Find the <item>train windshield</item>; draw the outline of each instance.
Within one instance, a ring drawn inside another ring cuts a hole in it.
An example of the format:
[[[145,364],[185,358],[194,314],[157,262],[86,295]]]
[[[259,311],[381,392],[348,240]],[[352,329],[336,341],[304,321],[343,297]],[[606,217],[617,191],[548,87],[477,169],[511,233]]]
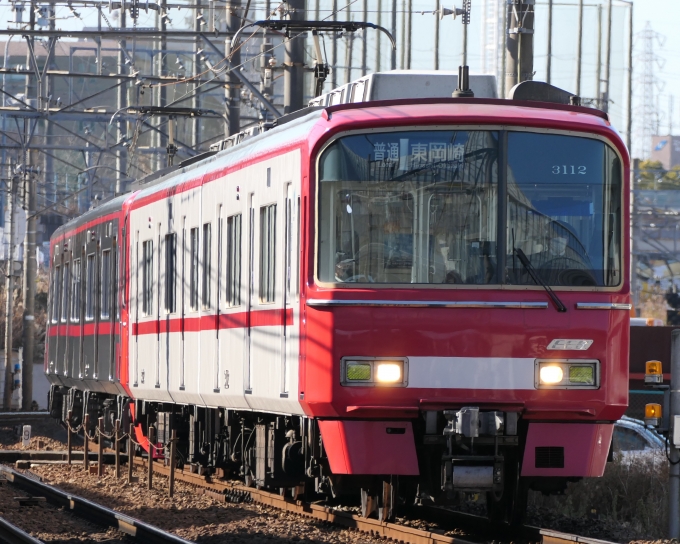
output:
[[[341,137],[325,149],[318,162],[318,280],[333,283],[434,284],[535,284],[529,269],[547,284],[555,286],[612,286],[620,283],[621,164],[616,154],[600,140],[542,133],[457,130],[406,131],[372,132]],[[525,264],[516,256],[523,251]]]

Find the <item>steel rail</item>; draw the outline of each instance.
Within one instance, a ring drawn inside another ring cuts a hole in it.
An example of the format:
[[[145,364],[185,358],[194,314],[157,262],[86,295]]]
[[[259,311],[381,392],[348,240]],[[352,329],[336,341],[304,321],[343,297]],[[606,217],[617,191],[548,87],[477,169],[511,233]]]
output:
[[[479,544],[480,540],[474,540],[469,537],[450,536],[439,533],[363,517],[317,504],[308,503],[259,489],[216,480],[208,475],[203,476],[180,469],[175,469],[175,478],[198,488],[204,493],[222,502],[241,502],[248,498],[257,503],[318,520],[407,544]],[[446,531],[455,528],[489,534],[500,531],[504,535],[511,533],[520,535],[529,541],[545,544],[614,544],[609,542],[556,531],[529,526],[512,528],[507,525],[493,525],[485,517],[451,511],[436,507],[418,507],[430,517],[431,512],[436,511],[435,516],[441,523],[447,516],[446,523],[452,527],[441,527]],[[171,468],[155,461],[153,465],[153,471],[168,477]],[[135,464],[145,469],[149,464],[140,458],[134,458]]]
[[[5,542],[8,544],[44,544],[44,542],[31,536],[18,527],[10,523],[0,516],[0,542]]]
[[[55,487],[33,479],[6,466],[0,466],[0,472],[4,474],[9,482],[34,496],[44,496],[49,503],[70,510],[73,514],[86,520],[97,524],[112,527],[135,538],[140,542],[147,544],[192,544],[191,542],[171,533],[166,532],[159,528],[125,514],[113,510],[89,500],[63,491]]]

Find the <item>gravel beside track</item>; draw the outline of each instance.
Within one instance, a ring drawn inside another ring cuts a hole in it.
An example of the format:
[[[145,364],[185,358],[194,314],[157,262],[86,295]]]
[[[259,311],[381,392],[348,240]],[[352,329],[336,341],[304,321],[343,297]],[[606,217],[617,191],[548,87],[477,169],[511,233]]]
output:
[[[0,487],[0,516],[14,525],[42,541],[52,543],[69,543],[104,542],[112,544],[121,544],[131,542],[125,535],[112,529],[105,530],[98,526],[85,521],[60,508],[56,508],[46,503],[42,503],[36,506],[21,506],[13,497],[27,497],[26,493],[5,482]]]
[[[132,516],[189,540],[204,544],[259,544],[294,543],[298,544],[335,543],[351,543],[374,544],[385,542],[368,535],[326,524],[257,504],[239,504],[219,502],[208,495],[198,495],[194,487],[179,481],[175,481],[175,495],[172,499],[167,496],[167,478],[154,474],[154,490],[148,491],[146,477],[136,468],[135,475],[140,477],[137,483],[127,484],[124,478],[116,479],[112,467],[107,466],[107,472],[100,482],[96,475],[87,474],[80,465],[41,465],[32,467],[31,472],[41,476],[45,482]]]

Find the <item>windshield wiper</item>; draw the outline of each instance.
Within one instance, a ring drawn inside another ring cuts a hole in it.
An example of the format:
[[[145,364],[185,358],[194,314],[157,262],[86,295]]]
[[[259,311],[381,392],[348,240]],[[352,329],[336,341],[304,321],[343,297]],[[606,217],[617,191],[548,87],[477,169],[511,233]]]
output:
[[[566,312],[567,308],[549,286],[540,278],[535,269],[521,248],[515,248],[514,251],[522,264],[536,284],[541,285],[545,290],[557,308],[557,312]]]

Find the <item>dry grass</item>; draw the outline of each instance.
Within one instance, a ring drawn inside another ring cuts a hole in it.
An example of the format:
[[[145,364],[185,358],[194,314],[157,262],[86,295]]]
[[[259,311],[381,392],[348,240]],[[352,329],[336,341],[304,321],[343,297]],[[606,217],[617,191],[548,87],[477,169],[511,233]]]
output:
[[[550,514],[554,516],[576,520],[596,520],[619,533],[611,536],[620,541],[639,539],[650,540],[664,537],[668,524],[668,463],[662,454],[651,457],[638,457],[626,460],[617,454],[614,462],[608,463],[603,478],[589,478],[569,485],[564,495],[547,497],[532,493],[530,497],[530,509],[538,516]]]

